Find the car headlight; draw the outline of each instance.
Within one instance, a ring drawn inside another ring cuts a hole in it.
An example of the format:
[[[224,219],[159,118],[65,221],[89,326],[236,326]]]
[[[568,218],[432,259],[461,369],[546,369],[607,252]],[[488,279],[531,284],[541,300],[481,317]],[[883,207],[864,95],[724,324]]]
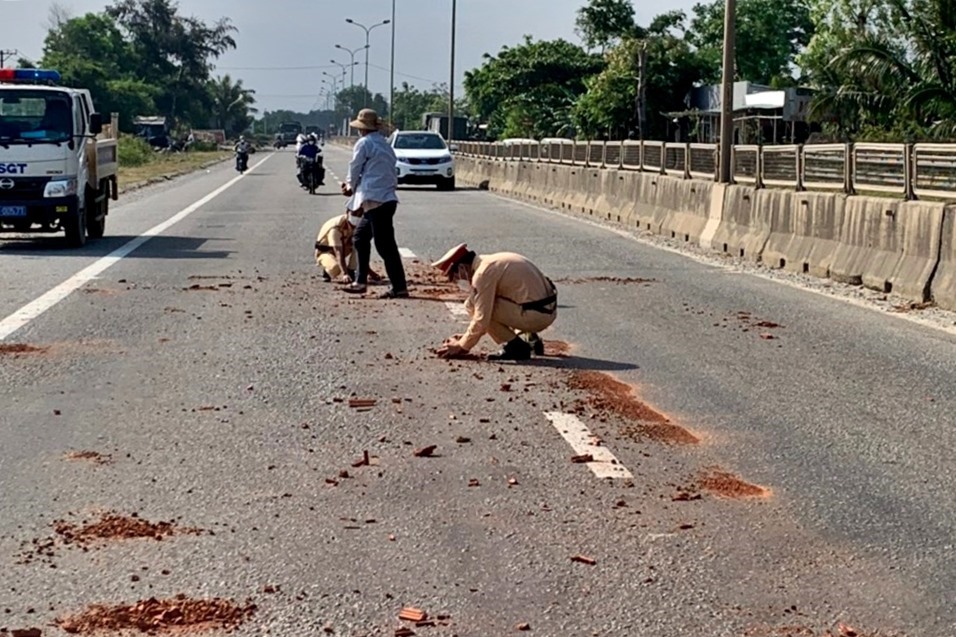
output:
[[[396,156],[396,159],[398,162],[405,163],[407,162],[407,157],[403,156]]]
[[[450,155],[445,155],[440,157],[439,160],[440,163],[448,163],[453,161],[452,155],[448,154]]]
[[[54,180],[47,183],[44,190],[44,198],[61,198],[75,195],[77,191],[77,179],[65,179],[63,180]]]

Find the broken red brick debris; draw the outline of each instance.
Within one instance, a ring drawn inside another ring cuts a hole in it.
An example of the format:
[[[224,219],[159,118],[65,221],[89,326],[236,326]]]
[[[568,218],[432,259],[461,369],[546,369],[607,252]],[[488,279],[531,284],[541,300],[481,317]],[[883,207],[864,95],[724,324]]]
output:
[[[71,451],[65,455],[65,460],[78,461],[87,461],[97,465],[110,465],[113,461],[111,454],[102,454],[96,451],[84,450],[82,451]]]
[[[587,556],[577,555],[570,558],[571,561],[588,565],[592,565],[592,566],[596,564],[596,560]]]
[[[161,522],[155,523],[140,519],[136,514],[126,516],[113,512],[105,513],[99,520],[81,526],[61,520],[55,521],[53,525],[55,532],[66,545],[75,544],[83,548],[102,540],[113,540],[147,538],[158,540],[175,535],[194,535],[203,534],[202,530],[177,526],[176,522]]]
[[[351,466],[354,468],[365,466],[370,466],[371,462],[370,457],[368,450],[364,450],[362,458],[358,459],[357,461],[353,462]]]
[[[216,598],[210,599],[191,599],[181,594],[172,599],[160,600],[152,598],[129,605],[92,605],[79,614],[57,619],[56,624],[67,633],[85,635],[107,632],[134,631],[151,634],[203,630],[231,630],[245,622],[258,608],[248,600],[243,606],[233,601]]]
[[[569,355],[572,348],[570,344],[563,341],[553,340],[545,340],[545,356],[552,357],[565,357]]]
[[[591,454],[582,454],[580,455],[576,455],[571,457],[571,463],[587,463],[595,461]]]
[[[0,343],[0,355],[8,355],[17,356],[27,354],[38,354],[46,352],[49,348],[30,345],[22,343]]]
[[[600,414],[613,414],[633,422],[621,428],[621,434],[628,437],[645,438],[669,444],[696,444],[700,439],[684,428],[671,422],[667,417],[636,398],[633,394],[633,388],[604,372],[586,371],[574,371],[568,379],[568,386],[572,389],[586,391],[590,396],[583,401],[579,401],[574,410],[577,414],[589,409]]]
[[[564,278],[553,280],[557,284],[578,284],[599,282],[603,282],[621,284],[650,284],[656,282],[656,279],[650,279],[634,277],[598,276],[594,277],[570,278]]]
[[[722,497],[734,499],[753,498],[765,498],[770,496],[770,490],[765,488],[745,481],[740,477],[717,467],[705,471],[697,480],[697,484],[703,489]]]
[[[10,632],[10,637],[42,637],[42,633],[41,629],[37,628],[28,628],[24,629],[12,629]],[[0,629],[0,633],[6,632],[4,630]]]
[[[532,630],[530,624],[526,622],[521,622],[523,623],[518,623],[516,626],[516,630],[519,631],[528,631]]]
[[[348,404],[350,408],[357,409],[369,409],[373,407],[377,404],[377,399],[370,399],[352,398],[354,399],[349,399]]]
[[[399,619],[406,621],[417,622],[424,621],[427,617],[427,613],[420,609],[412,607],[404,607],[399,614]]]
[[[415,450],[412,454],[416,457],[433,457],[434,452],[438,449],[436,445],[430,445]]]

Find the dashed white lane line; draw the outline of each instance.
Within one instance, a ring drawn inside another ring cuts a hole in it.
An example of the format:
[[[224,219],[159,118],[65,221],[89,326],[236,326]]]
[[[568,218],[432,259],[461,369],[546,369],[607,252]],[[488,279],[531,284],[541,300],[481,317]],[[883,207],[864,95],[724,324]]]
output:
[[[417,258],[414,252],[412,252],[409,248],[399,247],[399,252],[402,258],[409,259],[415,259]]]
[[[466,321],[470,321],[470,316],[468,312],[465,308],[462,303],[458,302],[446,301],[445,305],[452,315],[456,318]]]
[[[162,233],[229,189],[272,157],[274,153],[268,155],[248,169],[245,173],[237,176],[196,202],[138,236],[80,271],[7,317],[0,321],[0,342],[5,340],[66,298],[73,292],[94,279],[147,242],[153,237]]]
[[[598,478],[609,478],[624,479],[633,477],[630,471],[620,463],[610,450],[603,446],[594,444],[596,437],[576,415],[559,412],[546,412],[545,416],[579,456],[590,455],[594,461],[585,463]]]

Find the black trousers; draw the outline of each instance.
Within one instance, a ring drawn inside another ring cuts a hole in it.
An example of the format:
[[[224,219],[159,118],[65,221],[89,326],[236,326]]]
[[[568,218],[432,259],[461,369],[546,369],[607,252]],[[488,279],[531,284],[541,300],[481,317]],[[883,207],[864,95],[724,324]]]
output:
[[[356,284],[367,285],[371,253],[371,245],[374,238],[375,249],[384,262],[385,270],[394,292],[407,292],[406,278],[401,256],[395,239],[394,220],[398,202],[392,201],[365,213],[354,232],[353,241],[357,256]]]

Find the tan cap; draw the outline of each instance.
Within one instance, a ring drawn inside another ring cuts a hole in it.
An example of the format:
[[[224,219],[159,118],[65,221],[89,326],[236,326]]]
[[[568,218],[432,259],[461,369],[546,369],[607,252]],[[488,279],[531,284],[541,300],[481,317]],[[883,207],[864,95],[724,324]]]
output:
[[[362,109],[359,113],[356,119],[349,123],[352,128],[362,130],[378,130],[381,128],[382,122],[376,111],[372,109]]]
[[[448,251],[443,257],[433,263],[432,266],[439,269],[447,275],[448,275],[455,266],[467,255],[469,251],[466,244],[462,243]]]

